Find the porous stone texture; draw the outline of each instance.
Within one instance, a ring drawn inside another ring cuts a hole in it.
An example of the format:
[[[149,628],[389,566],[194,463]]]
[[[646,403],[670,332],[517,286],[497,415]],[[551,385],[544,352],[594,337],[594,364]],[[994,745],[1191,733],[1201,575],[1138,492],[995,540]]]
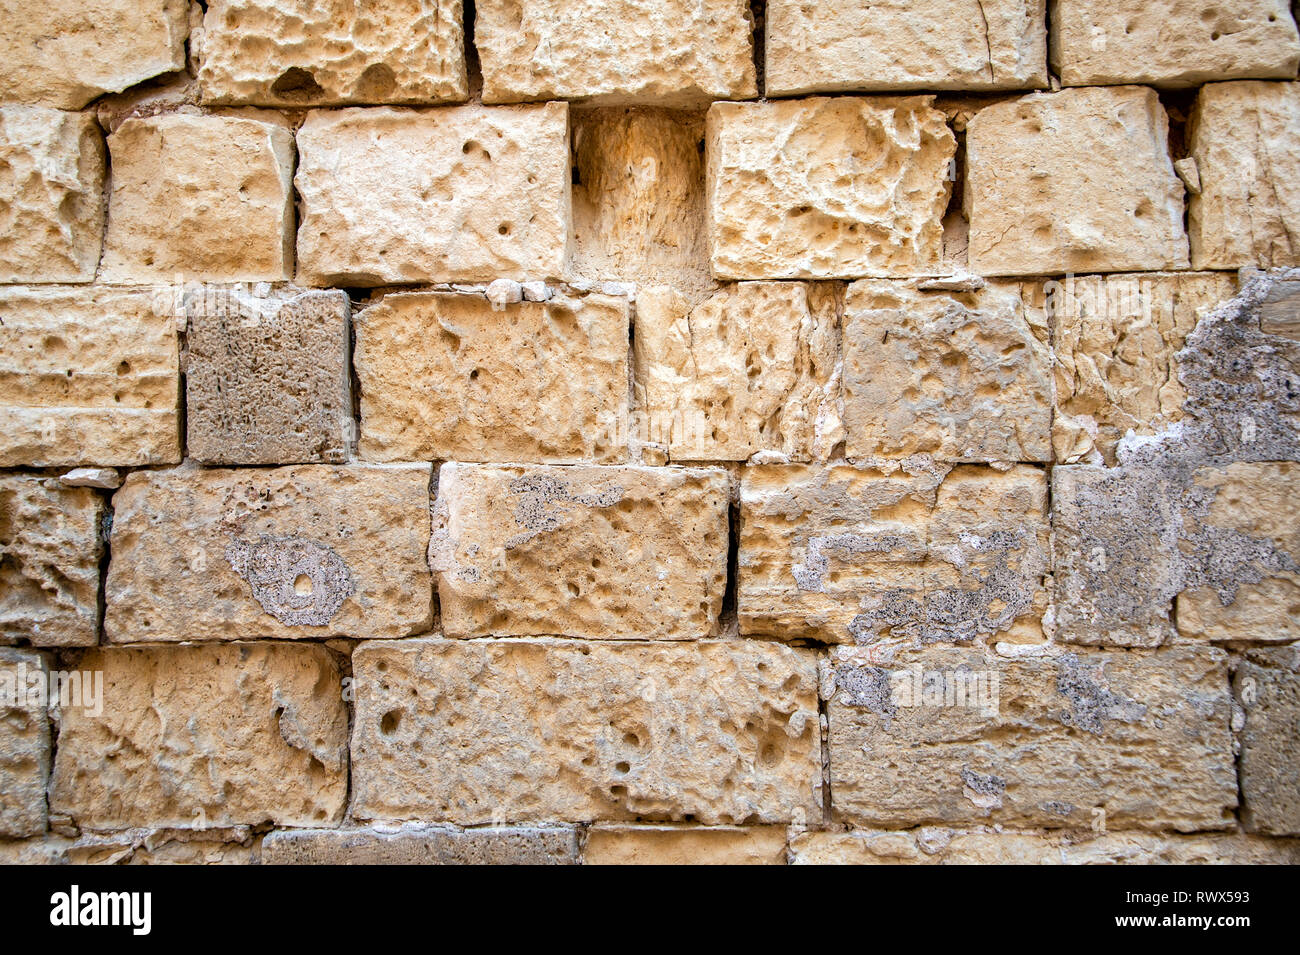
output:
[[[930,96],[883,98],[842,97],[756,103],[715,103],[707,113],[706,182],[713,272],[718,278],[757,279],[928,275],[941,270],[942,220],[950,195],[949,167],[957,149],[954,136]]]
[[[933,647],[902,662],[871,660],[859,649],[839,651],[833,665],[827,704],[833,810],[837,818],[857,825],[893,828],[981,823],[1050,828],[1090,827],[1101,817],[1106,828],[1192,831],[1230,827],[1238,800],[1229,725],[1232,706],[1226,652],[1212,647],[1166,649],[1156,655],[1115,652],[1072,653],[1008,660],[973,648]]]
[[[943,467],[910,461],[901,472],[856,465],[750,467],[741,482],[738,566],[738,612],[741,633],[893,647],[989,639],[1013,643],[1038,643],[1044,638],[1041,621],[1048,604],[1043,580],[1049,569],[1047,478],[1042,470],[1023,464],[1004,471],[978,466]]]
[[[0,840],[0,865],[68,865],[66,851],[70,841],[65,838],[57,836],[46,836],[42,838],[36,838],[14,841]]]
[[[845,449],[850,458],[896,459],[922,453],[945,462],[1049,460],[1052,390],[1047,324],[1040,310],[1025,306],[1016,284],[992,285],[970,292],[922,291],[905,282],[868,279],[848,286],[844,324],[844,395]]]
[[[785,864],[786,829],[778,827],[692,827],[602,824],[588,830],[583,856],[584,863],[590,865],[768,865]]]
[[[1287,0],[1236,0],[1211,6],[1182,0],[1155,0],[1136,7],[1122,0],[1051,0],[1051,66],[1066,87],[1132,83],[1174,87],[1191,86],[1213,80],[1252,78],[1293,79],[1300,61],[1300,38]]]
[[[626,459],[629,303],[626,299],[597,294],[582,296],[554,295],[543,303],[519,302],[496,308],[481,294],[414,292],[386,295],[356,316],[355,367],[361,390],[360,456],[377,461],[457,459],[463,461],[615,462]]]
[[[228,116],[179,112],[127,119],[107,138],[113,177],[100,279],[108,283],[159,282],[196,279],[210,281],[277,281],[291,277],[293,264],[293,134],[275,114]]]
[[[424,104],[443,101],[462,101],[468,97],[461,0],[369,0],[364,4],[341,0],[209,0],[196,53],[204,101],[211,103],[298,107],[374,103]]]
[[[57,480],[18,474],[0,475],[0,642],[26,641],[37,647],[89,646],[97,642],[100,613],[98,605],[100,564],[104,550],[101,529],[106,510],[104,498],[90,489],[63,487]]]
[[[390,828],[293,830],[272,832],[263,842],[261,860],[264,865],[562,865],[578,863],[578,834],[573,827],[501,827],[462,829],[446,826],[412,824]]]
[[[248,825],[221,828],[179,829],[136,828],[103,833],[85,833],[63,850],[66,862],[75,865],[244,865],[255,864],[259,861],[261,839]]]
[[[51,736],[44,691],[48,685],[47,660],[45,655],[34,651],[0,647],[0,799],[0,837],[18,839],[43,833],[47,827],[46,787],[51,763]]]
[[[268,469],[215,470],[184,467],[170,470],[132,473],[113,499],[114,515],[106,593],[105,635],[110,643],[223,640],[251,638],[399,637],[427,630],[431,622],[431,577],[424,557],[429,533],[429,465],[396,466],[302,466]]]
[[[1189,200],[1188,221],[1193,267],[1201,269],[1290,266],[1300,265],[1300,83],[1242,82],[1206,84],[1199,92],[1192,117],[1189,150],[1199,176],[1200,192],[1193,192]]]
[[[0,282],[87,282],[93,280],[100,256],[104,215],[103,191],[105,168],[103,140],[92,116],[41,107],[9,105],[0,108],[0,221],[6,225],[0,235]]]
[[[733,642],[593,644],[570,641],[465,641],[421,639],[361,644],[353,655],[356,701],[353,741],[352,813],[359,819],[444,819],[464,826],[549,820],[560,822],[694,819],[703,825],[787,822],[821,813],[821,768],[814,654],[776,645]]]
[[[1188,268],[1187,238],[1183,228],[1183,185],[1174,171],[1168,147],[1168,118],[1155,91],[1143,87],[1075,88],[995,103],[977,112],[967,124],[964,206],[969,225],[969,266],[981,275],[1030,275]]]
[[[81,707],[63,708],[50,797],[51,812],[66,816],[83,829],[119,830],[143,825],[189,829],[264,823],[293,826],[336,825],[342,816],[348,787],[347,717],[338,665],[324,646],[275,643],[243,643],[208,646],[93,649],[82,658],[81,669],[104,672],[103,713],[94,717]]]
[[[88,6],[83,0],[50,0],[36,4],[26,0],[0,0],[0,101],[45,105],[75,111],[107,91],[120,91],[159,74],[184,68],[186,61],[185,41],[189,31],[189,3],[184,0],[104,0]]]
[[[1300,733],[1300,644],[1286,647],[1251,649],[1234,674],[1234,694],[1245,715],[1240,737],[1241,747],[1239,766],[1243,804],[1242,815],[1247,830],[1274,835],[1300,835]]]
[[[352,414],[349,356],[349,301],[345,292],[285,289],[264,296],[237,288],[207,288],[187,297],[186,401],[187,451],[198,461],[209,464],[262,465],[342,461],[346,459]]]
[[[813,4],[796,0],[768,0],[765,19],[766,51],[765,89],[768,96],[794,96],[817,92],[912,90],[1003,90],[1047,86],[1045,0],[924,0],[920,2],[853,0],[831,4]]]
[[[716,634],[726,578],[728,480],[724,470],[704,468],[600,467],[499,467],[452,462],[441,466],[428,564],[437,574],[443,628],[449,637],[555,635],[601,639],[695,639]]]
[[[660,286],[638,291],[635,348],[635,378],[638,397],[647,419],[648,440],[665,447],[672,460],[744,460],[764,451],[794,460],[826,460],[843,437],[838,348],[840,293],[828,283],[745,282],[729,285],[695,305],[675,288]]]
[[[609,105],[649,101],[659,105],[685,105],[719,99],[745,99],[757,96],[749,7],[746,0],[481,0],[476,5],[474,37],[483,73],[483,101],[488,104],[557,99],[583,99]]]

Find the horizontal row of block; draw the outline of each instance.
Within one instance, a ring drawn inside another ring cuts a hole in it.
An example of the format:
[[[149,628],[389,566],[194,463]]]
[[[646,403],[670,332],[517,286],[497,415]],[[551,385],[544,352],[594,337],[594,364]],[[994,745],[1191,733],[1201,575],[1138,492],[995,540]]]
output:
[[[901,277],[943,275],[967,266],[978,274],[1007,276],[1300,264],[1291,236],[1300,228],[1300,200],[1286,184],[1300,176],[1300,84],[1247,81],[1206,86],[1197,97],[1187,158],[1171,161],[1166,113],[1153,89],[1093,86],[987,104],[966,121],[963,203],[970,230],[967,250],[945,249],[945,222],[957,166],[957,139],[933,97],[841,97],[754,103],[716,103],[704,119],[598,111],[576,119],[571,138],[568,105],[311,111],[296,132],[278,113],[199,113],[190,108],[124,119],[106,140],[113,175],[104,229],[104,143],[91,116],[25,106],[0,107],[0,154],[13,172],[0,187],[0,213],[13,224],[0,243],[0,282],[284,281],[295,276],[303,285],[343,287],[569,277],[594,267],[603,279],[638,280],[638,268],[685,270],[722,279]],[[657,130],[616,146],[605,127],[629,123]],[[664,237],[642,226],[646,216],[671,218]],[[573,186],[573,168],[589,181],[611,180],[604,190]],[[583,148],[584,136],[604,139],[596,150]],[[647,181],[627,184],[629,165]],[[613,249],[592,262],[591,245]],[[294,188],[302,217],[295,230]]]
[[[1045,0],[934,0],[904,5],[852,0],[827,5],[790,0],[768,0],[762,24],[755,24],[748,0],[480,0],[474,7],[473,35],[485,103],[555,99],[676,102],[753,98],[758,92],[752,33],[763,27],[765,92],[775,96],[816,92],[936,89],[999,90],[1047,86],[1049,63],[1065,85],[1148,83],[1181,86],[1219,79],[1295,77],[1300,50],[1295,22],[1286,0],[1235,0],[1204,11],[1170,0],[1136,9],[1121,0],[1051,0],[1050,25]],[[6,20],[0,99],[78,109],[97,96],[185,66],[188,38],[205,103],[290,106],[464,101],[469,94],[463,0],[438,0],[415,7],[407,0],[373,0],[361,6],[341,0],[211,0],[192,16],[184,0],[107,0],[92,19],[75,0],[54,0]]]
[[[827,793],[833,819],[871,828],[997,824],[1021,828],[1093,828],[1100,812],[1104,828],[1187,831],[1232,829],[1239,800],[1247,829],[1275,835],[1300,834],[1300,792],[1295,779],[1300,672],[1296,646],[1253,651],[1230,672],[1228,653],[1213,647],[1178,647],[1153,652],[1057,652],[1011,660],[975,649],[934,648],[881,663],[858,648],[830,655],[754,640],[596,645],[554,639],[468,641],[425,639],[362,642],[345,658],[320,644],[265,643],[92,649],[61,679],[57,747],[53,747],[41,689],[49,664],[38,651],[3,650],[0,689],[6,690],[6,719],[0,722],[0,835],[39,835],[50,821],[85,831],[259,825],[337,828],[343,820],[468,824],[656,820],[720,825],[823,824]],[[822,733],[829,753],[829,779],[823,777]]]

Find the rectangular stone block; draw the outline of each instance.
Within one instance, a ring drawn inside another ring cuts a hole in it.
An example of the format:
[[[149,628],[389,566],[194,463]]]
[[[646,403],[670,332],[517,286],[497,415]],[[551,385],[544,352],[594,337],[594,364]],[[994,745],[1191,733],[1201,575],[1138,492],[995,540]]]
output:
[[[261,117],[176,113],[128,118],[108,137],[112,182],[101,280],[114,283],[173,282],[179,278],[212,281],[280,281],[292,277],[294,136],[277,114],[265,113]]]
[[[996,284],[971,292],[921,291],[905,282],[869,279],[849,285],[844,318],[844,410],[847,454],[854,459],[897,459],[923,453],[943,462],[1018,461],[1049,461],[1052,389],[1050,377],[1051,359],[1045,318],[1039,310],[1025,305],[1016,284]]]
[[[298,133],[299,167],[294,181],[300,196],[302,217],[298,235],[299,277],[304,284],[362,286],[387,284],[560,277],[564,271],[570,225],[570,185],[567,105],[549,104],[494,109],[472,106],[426,110],[350,109],[310,113]]]
[[[195,45],[199,79],[205,103],[294,107],[376,103],[424,104],[468,98],[461,0],[369,0],[364,4],[339,0],[209,0],[204,16],[201,42]]]
[[[180,379],[177,334],[168,303],[143,289],[16,287],[0,289],[0,404],[7,425],[0,432],[0,467],[133,466],[175,463],[181,460],[179,425]]]
[[[100,612],[98,607],[100,563],[103,555],[102,522],[106,512],[104,498],[87,488],[65,488],[55,479],[16,474],[0,475],[0,642],[29,641],[33,646],[51,647],[88,646],[97,643]]]
[[[1300,83],[1241,82],[1207,84],[1198,95],[1190,124],[1189,151],[1199,176],[1200,190],[1189,198],[1188,221],[1193,267],[1200,269],[1229,269],[1252,265],[1263,267],[1300,265],[1300,246],[1295,237],[1300,231]]]
[[[64,849],[64,864],[83,865],[258,865],[262,838],[249,825],[191,830],[172,828],[137,828],[108,832],[82,833],[74,843]]]
[[[819,817],[821,810],[821,762],[814,653],[770,644],[736,642],[601,644],[556,640],[469,641],[423,639],[361,644],[353,654],[356,700],[353,742],[352,813],[359,819],[434,820],[471,825],[542,821],[682,821],[690,817],[703,825],[772,823]]]
[[[82,707],[63,708],[50,797],[51,813],[65,816],[82,829],[120,830],[140,826],[190,828],[270,823],[289,826],[337,825],[343,815],[348,789],[347,715],[338,665],[322,645],[273,643],[244,643],[203,646],[93,649],[85,654],[80,669],[103,674],[103,712],[97,716]]]
[[[942,220],[950,193],[950,167],[957,145],[942,113],[932,107],[933,96],[884,98],[839,97],[757,103],[715,103],[707,113],[706,180],[713,271],[716,277],[740,279],[924,276],[941,270]]]
[[[1053,70],[1067,87],[1131,83],[1178,87],[1195,86],[1207,81],[1246,78],[1294,79],[1300,58],[1300,40],[1287,0],[1235,0],[1211,6],[1176,0],[1156,0],[1136,6],[1123,0],[1051,0],[1052,31],[1050,56]]]
[[[890,0],[884,3],[861,0],[814,5],[800,0],[770,0],[766,7],[766,93],[770,96],[796,96],[816,92],[911,90],[999,90],[1047,86],[1045,0],[998,0],[976,3],[963,0]]]
[[[966,154],[967,172],[963,201],[969,225],[969,262],[971,270],[981,275],[1032,275],[1188,268],[1187,239],[1183,229],[1183,185],[1174,171],[1168,145],[1168,118],[1154,90],[1136,87],[1070,89],[997,103],[978,111],[967,124]]]
[[[604,639],[694,639],[716,634],[726,580],[729,484],[724,470],[644,467],[496,467],[450,462],[441,467],[428,564],[437,572],[443,630],[452,637],[550,635]]]
[[[827,459],[843,437],[840,415],[839,356],[837,347],[839,290],[827,284],[745,282],[726,286],[698,303],[674,288],[658,286],[638,291],[635,346],[635,385],[647,421],[648,440],[664,447],[671,458],[679,461],[745,460],[756,454],[775,454],[791,460]]]
[[[114,498],[111,560],[106,583],[105,637],[112,643],[270,638],[401,637],[429,629],[432,615],[432,585],[425,555],[429,534],[430,466],[302,466],[268,469],[207,470],[191,467],[131,474]]]
[[[355,366],[361,393],[360,456],[369,460],[541,461],[550,463],[615,462],[627,459],[629,300],[605,295],[570,296],[554,293],[549,300],[494,306],[481,294],[411,292],[386,295],[356,316]]]
[[[601,824],[589,829],[583,853],[584,865],[785,865],[786,829],[781,827],[695,827]]]
[[[0,181],[0,219],[6,226],[0,237],[0,282],[86,282],[93,281],[100,257],[105,210],[103,199],[105,156],[103,140],[93,115],[62,112],[44,107],[0,106],[0,166],[6,174]]]
[[[1046,478],[1042,470],[1023,464],[1004,471],[968,465],[949,470],[937,466],[892,473],[870,467],[840,464],[822,468],[803,466],[749,467],[741,480],[738,568],[738,613],[741,633],[842,643],[898,645],[971,640],[1036,643],[1043,639],[1041,620],[1048,606],[1043,581],[1050,567]]]
[[[187,450],[192,458],[207,464],[264,465],[322,462],[339,463],[346,459],[353,422],[349,357],[349,299],[343,291],[304,291],[288,288],[264,295],[235,288],[205,288],[187,296],[186,398]]]
[[[835,817],[857,825],[893,828],[972,824],[1087,829],[1101,821],[1107,829],[1198,830],[1231,827],[1238,794],[1229,725],[1231,710],[1226,652],[1212,647],[1167,649],[1156,654],[1099,652],[1006,659],[973,649],[937,647],[887,663],[868,661],[860,650],[839,650],[828,705],[831,784]]]
[[[1239,737],[1241,747],[1239,767],[1243,822],[1248,830],[1271,835],[1300,835],[1300,720],[1300,644],[1286,647],[1252,649],[1238,666],[1233,681],[1234,696],[1241,705],[1245,718]]]
[[[757,96],[751,36],[752,24],[747,0],[481,0],[475,7],[474,37],[483,73],[483,102],[498,103],[560,99],[580,99],[609,104],[652,102],[659,106],[704,103],[717,99],[743,99]]]
[[[0,837],[19,839],[44,833],[47,827],[46,788],[50,770],[51,736],[46,706],[48,681],[48,663],[45,655],[34,651],[0,647]]]
[[[410,824],[386,828],[288,830],[271,832],[262,843],[261,863],[265,865],[566,865],[579,863],[578,831],[571,827],[499,827],[467,829],[436,825]]]

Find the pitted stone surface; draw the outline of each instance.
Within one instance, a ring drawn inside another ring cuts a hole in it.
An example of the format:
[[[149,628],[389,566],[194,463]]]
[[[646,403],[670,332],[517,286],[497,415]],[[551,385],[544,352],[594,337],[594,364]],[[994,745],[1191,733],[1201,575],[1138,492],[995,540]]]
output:
[[[0,794],[0,837],[17,839],[44,833],[47,827],[46,791],[51,762],[51,735],[45,695],[35,693],[36,687],[48,686],[48,661],[45,655],[34,651],[0,647]]]
[[[1300,735],[1295,731],[1300,720],[1300,644],[1283,647],[1250,650],[1234,674],[1234,693],[1246,716],[1240,735],[1241,749],[1239,768],[1243,798],[1242,817],[1247,830],[1272,835],[1300,835],[1300,788],[1297,784],[1297,768],[1300,764]]]
[[[462,829],[446,826],[411,824],[398,827],[362,829],[311,829],[273,832],[263,841],[261,863],[268,865],[550,865],[576,864],[578,860],[578,833],[573,827],[501,827]]]

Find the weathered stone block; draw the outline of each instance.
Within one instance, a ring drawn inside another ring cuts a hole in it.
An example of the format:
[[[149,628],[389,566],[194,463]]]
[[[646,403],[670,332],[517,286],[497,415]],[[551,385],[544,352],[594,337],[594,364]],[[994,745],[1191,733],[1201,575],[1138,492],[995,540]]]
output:
[[[291,277],[293,257],[293,189],[294,141],[292,132],[272,113],[265,120],[239,116],[170,113],[126,120],[107,138],[113,174],[101,280],[120,283],[173,281],[180,277],[214,281],[278,281]]]
[[[369,0],[364,4],[341,0],[212,0],[207,5],[196,53],[204,101],[212,103],[299,107],[371,103],[426,103],[464,100],[468,94],[462,22],[462,0]]]
[[[443,627],[449,636],[557,635],[601,639],[692,639],[716,634],[726,578],[728,481],[723,470],[640,467],[494,467],[449,463],[441,467],[428,564],[437,572]]]
[[[1273,835],[1300,835],[1300,675],[1300,644],[1287,647],[1252,649],[1234,673],[1234,693],[1245,712],[1245,721],[1241,731],[1240,782],[1243,799],[1242,818],[1248,830]]]
[[[1005,472],[967,465],[950,471],[934,466],[902,473],[842,464],[825,468],[770,466],[747,468],[741,483],[738,606],[741,633],[846,643],[921,643],[991,639],[1016,643],[1042,641],[1041,619],[1048,606],[1043,581],[1049,567],[1046,478],[1041,470],[1023,464]]]
[[[104,218],[103,190],[105,170],[103,141],[93,116],[39,107],[0,106],[0,167],[5,171],[0,181],[0,219],[6,226],[0,237],[0,282],[92,282],[99,262]]]
[[[743,99],[757,96],[749,10],[746,0],[481,0],[476,6],[474,37],[483,72],[483,102],[503,103],[533,100],[580,99],[612,104],[648,101],[658,105],[686,105],[720,99]]]
[[[893,828],[978,823],[1055,828],[1090,828],[1101,817],[1106,828],[1190,831],[1230,827],[1238,797],[1229,725],[1231,707],[1226,652],[1210,647],[1168,649],[1157,654],[1097,653],[1006,660],[975,649],[937,647],[891,663],[868,662],[859,651],[839,651],[828,710],[833,809],[839,818],[855,824]]]
[[[287,289],[263,296],[236,289],[209,288],[187,297],[186,308],[188,319],[186,367],[187,450],[194,459],[209,464],[261,465],[344,461],[348,450],[349,433],[353,426],[349,358],[349,300],[344,292]]]
[[[248,825],[224,828],[186,829],[158,828],[135,828],[110,832],[84,833],[71,845],[64,848],[65,862],[76,865],[243,865],[258,864],[261,839]]]
[[[0,477],[0,642],[25,640],[36,646],[88,646],[97,643],[99,619],[99,572],[103,549],[101,525],[106,510],[103,498],[86,488],[65,488],[54,479],[12,474]]]
[[[793,96],[816,92],[907,90],[996,90],[1046,86],[1047,33],[1043,0],[995,0],[976,4],[958,0],[927,0],[883,3],[858,0],[828,4],[812,4],[795,0],[770,0],[766,8],[766,93],[770,96]]]
[[[360,819],[437,819],[465,825],[543,820],[567,822],[695,819],[704,825],[784,822],[821,813],[821,769],[814,654],[776,645],[738,642],[591,644],[574,641],[468,641],[420,639],[361,644],[353,654],[356,700],[353,746],[353,814]]]
[[[1200,90],[1192,116],[1189,149],[1199,174],[1201,191],[1190,196],[1188,223],[1194,268],[1219,269],[1246,266],[1300,266],[1300,160],[1300,83],[1244,82],[1208,84]]]
[[[270,822],[287,826],[336,825],[343,815],[348,785],[347,715],[338,666],[324,646],[269,643],[243,643],[205,646],[93,649],[82,658],[81,669],[104,672],[103,713],[96,717],[80,707],[63,708],[50,797],[51,813],[66,815],[82,829],[118,830],[138,826],[197,828]]]
[[[673,460],[744,460],[761,451],[780,454],[794,460],[826,459],[841,440],[837,289],[823,284],[748,282],[730,285],[696,304],[676,289],[660,286],[638,291],[635,346],[635,381],[648,424],[648,440],[665,446]]]
[[[412,824],[389,828],[292,830],[271,832],[262,844],[262,865],[553,865],[578,864],[578,834],[573,827],[494,827],[465,830],[447,826]]]
[[[707,113],[706,179],[713,271],[718,278],[816,278],[925,275],[941,270],[942,220],[950,192],[949,170],[957,146],[942,113],[932,107],[933,96],[885,98],[826,97],[755,104],[715,103]]]
[[[270,469],[207,470],[188,467],[163,471],[132,473],[115,496],[105,631],[109,642],[230,640],[248,638],[400,637],[426,630],[431,624],[431,579],[424,555],[429,533],[430,465],[334,467],[311,465]]]
[[[44,833],[47,827],[46,788],[50,770],[51,740],[45,693],[48,683],[47,661],[44,654],[32,651],[0,647],[0,837],[21,838]]]
[[[604,295],[577,297],[554,295],[544,303],[521,302],[496,308],[483,295],[415,292],[388,294],[356,316],[355,366],[361,390],[360,455],[369,460],[446,460],[578,462],[626,460],[629,301]]]
[[[0,840],[0,865],[66,865],[69,861],[66,854],[70,841],[66,838],[47,834],[43,837],[14,841]]]
[[[979,111],[967,124],[967,177],[963,199],[970,226],[969,263],[972,271],[986,275],[1027,275],[1187,268],[1187,240],[1183,228],[1183,185],[1174,171],[1168,148],[1168,119],[1154,90],[1136,87],[1065,89],[994,104]]]
[[[298,133],[300,160],[295,183],[301,198],[302,219],[298,234],[299,275],[303,284],[363,286],[400,283],[560,277],[568,247],[570,187],[567,105],[553,104],[491,109],[473,106],[426,110],[354,109],[310,113]]]
[[[592,827],[588,832],[582,860],[589,865],[780,865],[785,863],[786,829],[779,827],[690,827],[602,824]]]

